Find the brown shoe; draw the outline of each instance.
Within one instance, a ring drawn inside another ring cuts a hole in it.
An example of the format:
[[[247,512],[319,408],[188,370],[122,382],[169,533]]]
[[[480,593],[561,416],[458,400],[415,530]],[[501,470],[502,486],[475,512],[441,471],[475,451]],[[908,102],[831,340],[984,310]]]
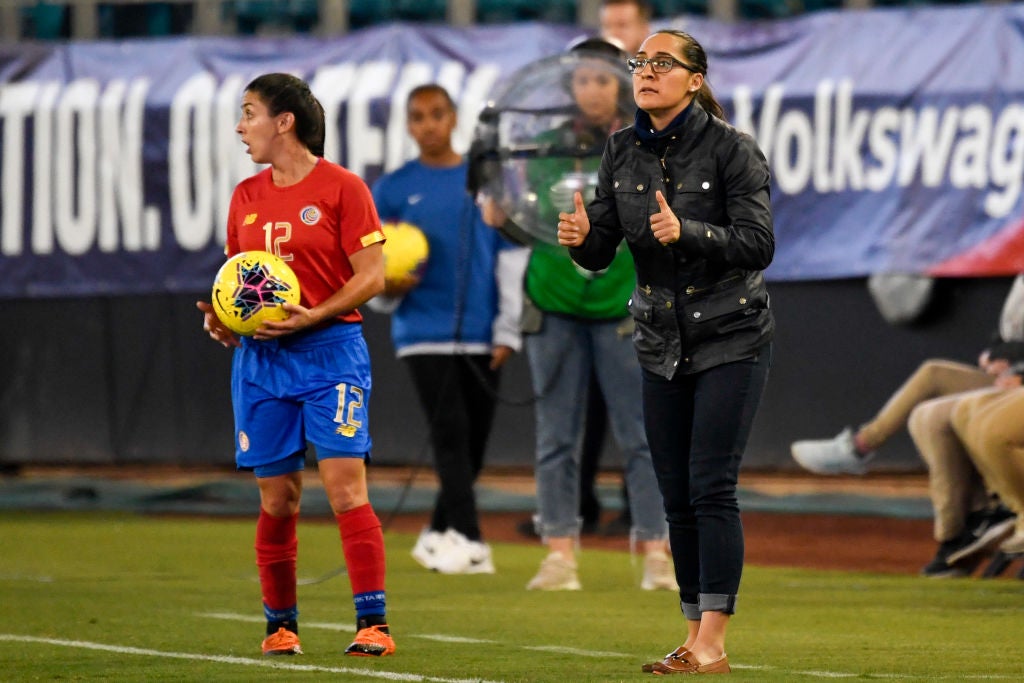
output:
[[[685,655],[690,655],[689,651],[682,646],[665,656],[660,662],[656,662],[643,664],[641,668],[644,673],[654,673],[656,665],[661,664],[676,659]]]
[[[723,653],[721,657],[705,664],[700,664],[692,673],[699,674],[726,674],[731,673],[731,668],[729,665],[727,655]]]
[[[664,660],[653,665],[651,673],[657,675],[680,674],[722,674],[731,673],[731,669],[728,663],[727,655],[723,654],[720,658],[707,663],[701,664],[692,653],[688,651],[676,657],[668,657]]]

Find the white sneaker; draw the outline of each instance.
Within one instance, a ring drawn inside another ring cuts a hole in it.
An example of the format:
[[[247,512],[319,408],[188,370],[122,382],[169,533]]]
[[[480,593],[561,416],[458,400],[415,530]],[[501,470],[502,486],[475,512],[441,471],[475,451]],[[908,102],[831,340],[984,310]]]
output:
[[[640,587],[647,591],[658,590],[679,591],[679,587],[676,581],[672,564],[670,558],[665,551],[655,551],[645,555],[644,562],[644,572]]]
[[[581,590],[581,585],[577,576],[577,566],[575,562],[567,559],[560,553],[552,552],[542,561],[539,571],[527,585],[527,590]]]
[[[874,452],[863,455],[859,454],[855,448],[852,429],[848,427],[831,439],[798,441],[791,444],[791,454],[795,461],[808,471],[819,474],[853,474],[862,475],[867,472],[866,463],[874,456]]]
[[[432,570],[436,570],[439,557],[447,545],[448,541],[445,534],[426,527],[421,532],[418,539],[411,552],[412,557],[421,565],[426,568]]]
[[[486,543],[479,541],[472,541],[462,534],[453,529],[448,529],[444,535],[444,547],[438,554],[434,569],[443,574],[491,574],[495,573],[490,547]]]

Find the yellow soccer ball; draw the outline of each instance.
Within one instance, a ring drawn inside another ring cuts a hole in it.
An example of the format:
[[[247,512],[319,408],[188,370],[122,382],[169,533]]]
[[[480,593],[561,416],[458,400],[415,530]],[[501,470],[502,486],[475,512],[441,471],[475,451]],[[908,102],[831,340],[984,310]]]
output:
[[[300,300],[300,289],[298,280],[294,272],[286,262],[271,253],[263,251],[246,251],[233,256],[224,263],[216,275],[212,290],[212,306],[217,316],[223,324],[236,333],[247,336],[252,335],[264,320],[284,320],[289,314],[281,307],[286,303],[298,304]]]
[[[429,243],[421,229],[409,222],[387,222],[382,225],[382,230],[386,238],[383,248],[385,279],[388,284],[397,284],[405,282],[411,277],[420,278],[426,266],[429,255]]]

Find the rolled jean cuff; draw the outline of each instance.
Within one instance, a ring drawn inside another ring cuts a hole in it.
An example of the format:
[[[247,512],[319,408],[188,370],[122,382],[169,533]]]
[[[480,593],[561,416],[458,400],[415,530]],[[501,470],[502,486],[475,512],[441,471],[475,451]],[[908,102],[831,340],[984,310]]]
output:
[[[694,603],[689,603],[682,601],[680,601],[681,610],[685,619],[689,621],[699,621],[701,618],[701,613],[698,604]]]
[[[701,593],[699,596],[699,608],[700,612],[714,611],[723,613],[727,615],[731,615],[735,613],[735,605],[737,596],[734,594],[707,594]]]
[[[578,542],[582,526],[582,517],[577,517],[572,524],[559,523],[549,524],[544,523],[542,519],[535,519],[535,528],[538,534],[542,539],[555,538],[575,538]]]
[[[663,529],[643,529],[636,527],[632,527],[630,533],[632,543],[655,541],[662,541],[668,539],[668,532],[667,527]]]

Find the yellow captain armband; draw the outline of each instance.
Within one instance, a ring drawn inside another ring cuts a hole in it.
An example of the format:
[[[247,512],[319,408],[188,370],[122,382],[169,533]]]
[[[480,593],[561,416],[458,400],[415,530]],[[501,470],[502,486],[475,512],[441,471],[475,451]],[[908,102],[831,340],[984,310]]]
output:
[[[360,238],[361,244],[364,248],[377,243],[382,242],[386,239],[382,230],[376,230]]]

